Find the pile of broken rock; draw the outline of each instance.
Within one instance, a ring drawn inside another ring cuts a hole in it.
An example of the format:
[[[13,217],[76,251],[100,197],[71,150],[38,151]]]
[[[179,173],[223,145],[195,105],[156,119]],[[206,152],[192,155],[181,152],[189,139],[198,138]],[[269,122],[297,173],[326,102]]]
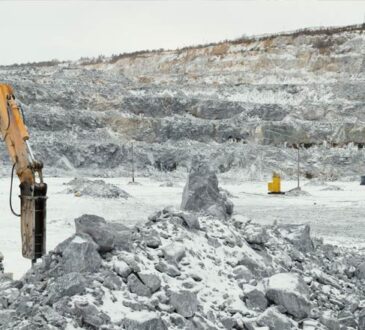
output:
[[[285,225],[261,226],[242,219],[233,218],[222,220],[209,216],[201,216],[168,208],[150,216],[145,225],[131,229],[118,224],[106,222],[103,218],[91,215],[85,215],[75,220],[76,232],[73,236],[61,243],[21,279],[14,281],[3,276],[0,283],[0,329],[115,329],[140,330],[157,329],[259,329],[263,330],[310,329],[365,329],[364,281],[365,277],[365,264],[362,258],[352,251],[311,240],[308,225]]]
[[[85,196],[99,198],[122,198],[126,199],[131,196],[125,191],[117,186],[113,184],[107,183],[103,180],[97,179],[99,180],[91,180],[83,178],[75,178],[64,184],[68,186],[66,193],[71,193],[78,197]]]

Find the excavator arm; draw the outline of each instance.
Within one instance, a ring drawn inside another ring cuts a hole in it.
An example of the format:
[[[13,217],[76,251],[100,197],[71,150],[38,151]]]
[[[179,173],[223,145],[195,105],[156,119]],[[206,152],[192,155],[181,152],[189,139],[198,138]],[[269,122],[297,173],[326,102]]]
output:
[[[5,84],[0,84],[0,131],[2,138],[5,143],[13,165],[12,176],[15,170],[20,182],[20,198],[21,204],[20,209],[22,248],[22,253],[24,257],[30,259],[34,262],[44,254],[46,249],[46,200],[47,186],[43,181],[43,177],[42,172],[43,164],[35,159],[29,143],[29,135],[28,130],[24,122],[24,117],[21,109],[15,99],[12,87]]]

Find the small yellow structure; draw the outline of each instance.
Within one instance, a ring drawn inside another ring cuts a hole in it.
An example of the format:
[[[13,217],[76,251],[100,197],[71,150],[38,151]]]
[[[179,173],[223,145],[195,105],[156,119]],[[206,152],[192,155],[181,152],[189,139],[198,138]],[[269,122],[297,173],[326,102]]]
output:
[[[273,172],[272,182],[269,182],[268,184],[268,188],[269,194],[283,194],[283,192],[281,192],[281,179],[280,175],[275,172]]]

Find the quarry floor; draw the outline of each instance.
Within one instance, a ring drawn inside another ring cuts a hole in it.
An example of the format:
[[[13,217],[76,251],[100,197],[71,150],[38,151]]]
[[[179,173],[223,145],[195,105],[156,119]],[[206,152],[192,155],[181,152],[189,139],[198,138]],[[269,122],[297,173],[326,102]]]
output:
[[[360,186],[358,182],[342,182],[328,183],[328,185],[335,185],[343,189],[338,191],[322,191],[327,185],[313,185],[303,182],[302,189],[311,195],[307,196],[267,195],[267,182],[256,182],[238,181],[235,177],[220,178],[220,186],[229,191],[233,195],[232,200],[235,206],[235,217],[242,217],[262,224],[283,223],[310,223],[313,237],[323,237],[325,242],[353,247],[365,250],[365,186]],[[66,193],[66,188],[64,184],[73,178],[46,178],[49,186],[47,217],[47,250],[52,249],[60,242],[74,233],[74,218],[86,213],[99,215],[110,221],[117,221],[129,226],[144,222],[151,213],[170,205],[179,208],[185,180],[174,181],[173,187],[160,186],[167,182],[148,178],[138,178],[139,185],[128,185],[129,178],[104,179],[107,183],[114,183],[132,195],[129,199],[97,199],[83,196],[79,197]],[[19,278],[30,266],[30,261],[21,257],[21,243],[19,218],[14,217],[9,210],[9,186],[10,182],[8,178],[0,178],[0,185],[0,251],[5,255],[4,265],[5,271],[14,273],[14,278]],[[283,182],[283,191],[296,187],[296,182]],[[13,192],[14,208],[18,210],[17,192]]]

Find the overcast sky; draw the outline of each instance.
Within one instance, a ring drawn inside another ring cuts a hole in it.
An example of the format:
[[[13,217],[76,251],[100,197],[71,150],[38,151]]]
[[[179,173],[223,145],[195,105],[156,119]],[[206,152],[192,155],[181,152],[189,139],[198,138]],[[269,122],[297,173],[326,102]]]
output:
[[[0,28],[2,44],[0,48],[0,65],[55,59],[63,60],[74,59],[87,56],[109,55],[138,50],[160,48],[171,48],[236,38],[240,36],[275,32],[315,26],[345,25],[363,23],[365,15],[365,1],[294,0],[275,0],[198,1],[194,0],[178,1],[167,0],[163,1],[47,1],[8,1],[0,0]]]

